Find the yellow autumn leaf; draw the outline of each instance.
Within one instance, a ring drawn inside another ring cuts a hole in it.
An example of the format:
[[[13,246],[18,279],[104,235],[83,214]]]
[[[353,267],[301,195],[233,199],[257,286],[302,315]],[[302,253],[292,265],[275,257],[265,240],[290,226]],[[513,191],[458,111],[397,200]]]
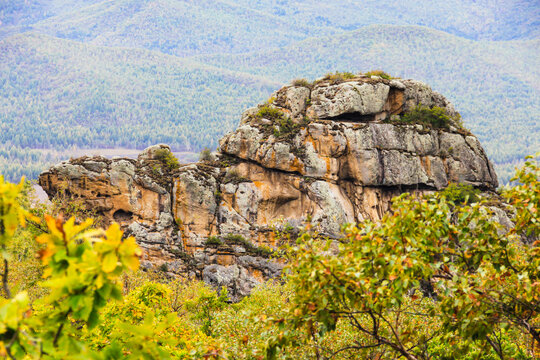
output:
[[[119,225],[120,224],[114,223],[109,226],[110,227],[106,230],[106,234],[107,242],[116,247],[121,243],[122,239],[122,232]]]
[[[107,273],[114,271],[117,265],[118,258],[114,252],[109,252],[104,256],[102,266],[103,271]]]
[[[45,220],[50,233],[55,236],[59,238],[62,238],[62,234],[57,227],[57,222],[55,218],[49,215],[45,215]]]
[[[125,265],[131,270],[133,271],[137,271],[139,267],[139,259],[136,257],[127,257],[124,261]]]

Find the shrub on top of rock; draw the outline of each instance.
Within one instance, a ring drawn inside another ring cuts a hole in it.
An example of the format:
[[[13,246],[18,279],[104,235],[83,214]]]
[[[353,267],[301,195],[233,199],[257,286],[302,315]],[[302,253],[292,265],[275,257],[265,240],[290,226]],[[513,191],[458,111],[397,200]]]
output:
[[[294,136],[301,127],[306,125],[309,120],[310,119],[304,118],[300,124],[295,122],[282,111],[280,109],[273,107],[269,105],[264,105],[259,108],[259,111],[254,115],[258,118],[262,118],[270,120],[273,122],[273,125],[268,125],[267,128],[273,132],[274,137],[281,139],[289,139]]]
[[[420,124],[439,129],[447,129],[451,126],[456,126],[461,127],[461,118],[459,114],[452,117],[447,113],[446,109],[436,106],[431,108],[420,104],[413,109],[402,116],[401,121],[405,123]]]
[[[213,160],[211,151],[209,148],[205,147],[200,153],[199,156],[199,160],[202,161],[209,161]]]
[[[260,107],[256,115],[259,118],[265,118],[271,120],[276,120],[285,118],[285,114],[280,110],[277,108],[273,107],[269,105],[263,105],[264,106]]]
[[[300,125],[295,123],[289,118],[282,118],[277,121],[277,127],[274,127],[274,136],[277,138],[288,138],[290,134],[291,135],[293,136],[299,129]]]
[[[307,80],[303,78],[299,78],[292,81],[292,85],[294,86],[298,86],[310,88],[312,87],[312,84]]]
[[[369,77],[373,76],[377,76],[387,80],[390,80],[394,78],[394,77],[385,72],[381,70],[372,70],[364,74],[364,75]]]
[[[155,151],[154,156],[155,159],[160,161],[161,162],[171,171],[179,168],[180,166],[178,159],[172,154],[172,152],[167,149],[163,148]]]
[[[325,75],[322,79],[322,81],[329,81],[334,84],[338,84],[343,82],[346,80],[352,79],[356,77],[356,75],[350,72],[340,72],[336,71],[333,73],[329,73]]]

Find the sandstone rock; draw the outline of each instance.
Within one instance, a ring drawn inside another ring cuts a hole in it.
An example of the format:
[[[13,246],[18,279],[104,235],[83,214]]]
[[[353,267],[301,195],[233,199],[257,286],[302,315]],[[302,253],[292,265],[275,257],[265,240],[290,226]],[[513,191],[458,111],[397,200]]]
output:
[[[454,116],[456,112],[452,104],[440,94],[432,90],[430,86],[422,82],[414,80],[403,80],[401,81],[405,86],[405,98],[404,111],[408,111],[419,105],[430,107],[437,106],[443,108],[445,108],[450,116]]]
[[[249,275],[246,269],[236,265],[224,266],[216,264],[212,264],[204,268],[202,275],[203,280],[207,283],[219,289],[226,287],[231,295],[231,300],[236,301],[249,294],[252,289],[258,284],[262,282],[262,279],[259,280]]]
[[[173,181],[173,194],[174,200],[173,211],[174,217],[180,221],[180,234],[185,247],[193,246],[198,247],[203,245],[203,240],[207,237],[217,233],[216,218],[218,205],[216,201],[217,189],[217,184],[216,180],[212,174],[207,172],[203,169],[197,167],[195,168],[183,169],[180,173]]]
[[[320,210],[313,213],[313,223],[319,225],[321,234],[333,237],[339,237],[340,229],[343,224],[355,222],[353,207],[343,190],[337,185],[322,181],[315,181],[309,186],[310,194]]]
[[[302,118],[307,106],[308,101],[310,97],[311,92],[309,88],[300,86],[292,86],[288,87],[285,87],[279,90],[276,95],[276,99],[274,103],[286,110],[290,117],[294,119]]]
[[[360,115],[369,115],[378,113],[382,111],[388,97],[389,90],[389,86],[382,83],[371,84],[369,83],[362,83],[346,82],[341,84],[326,86],[316,86],[311,93],[311,99],[312,105],[309,113],[318,118],[330,118],[353,113],[357,113]]]
[[[264,167],[330,181],[336,181],[343,178],[352,179],[361,185],[370,186],[385,186],[414,185],[441,188],[445,187],[449,181],[469,183],[484,188],[494,189],[497,185],[497,179],[487,157],[475,137],[446,131],[426,130],[421,126],[380,123],[369,123],[360,125],[326,120],[320,120],[311,123],[296,133],[294,137],[286,142],[272,136],[262,143],[263,133],[256,128],[243,128],[223,138],[221,144],[222,152],[244,160],[254,161]]]
[[[241,117],[240,126],[245,124],[249,122],[258,111],[259,110],[258,107],[251,107],[253,108],[249,108],[242,113]]]
[[[165,144],[157,144],[159,145],[154,145],[144,149],[138,157],[138,161],[141,162],[148,160],[155,160],[156,152],[160,150],[166,150],[171,151],[171,147]]]
[[[369,219],[377,221],[390,210],[392,198],[406,191],[421,194],[443,189],[450,182],[466,183],[490,191],[498,186],[496,174],[478,140],[455,124],[445,129],[433,129],[421,124],[404,125],[393,121],[418,105],[444,107],[449,115],[455,114],[454,106],[424,83],[412,80],[389,80],[360,76],[338,83],[323,79],[312,87],[288,86],[277,91],[271,104],[264,104],[282,112],[287,125],[256,116],[259,106],[246,110],[237,129],[221,138],[219,152],[206,161],[165,170],[156,157],[157,150],[171,150],[166,144],[145,148],[136,161],[131,159],[80,158],[58,164],[40,175],[40,184],[51,197],[66,188],[70,195],[81,199],[107,222],[117,221],[125,228],[126,234],[135,236],[145,253],[144,264],[150,268],[167,264],[168,273],[201,278],[217,287],[227,287],[233,300],[238,300],[263,280],[279,276],[283,265],[277,260],[268,258],[268,248],[277,248],[282,240],[274,234],[276,228],[297,230],[310,218],[314,229],[329,237],[339,237],[341,224]],[[502,222],[506,221],[503,213],[495,212]]]

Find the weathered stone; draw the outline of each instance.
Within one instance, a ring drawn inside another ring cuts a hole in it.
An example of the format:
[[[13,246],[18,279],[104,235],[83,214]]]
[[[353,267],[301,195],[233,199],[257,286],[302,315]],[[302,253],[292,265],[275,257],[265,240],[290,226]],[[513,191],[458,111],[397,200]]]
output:
[[[263,248],[277,248],[280,244],[274,229],[299,229],[309,217],[314,230],[329,237],[339,237],[342,224],[370,219],[376,221],[390,210],[392,198],[406,191],[421,194],[442,189],[452,182],[470,184],[485,190],[493,190],[499,185],[493,168],[477,139],[454,126],[447,129],[432,129],[422,124],[406,125],[391,122],[418,105],[444,107],[450,115],[456,112],[447,100],[424,83],[411,80],[388,80],[360,76],[338,84],[324,79],[313,87],[289,86],[279,90],[271,104],[264,104],[279,110],[296,124],[286,129],[274,120],[255,116],[260,107],[245,110],[239,128],[221,138],[219,152],[207,161],[182,166],[177,170],[163,171],[155,156],[158,150],[171,148],[165,145],[156,145],[144,150],[136,161],[131,159],[80,158],[58,164],[40,175],[40,184],[51,197],[66,188],[68,194],[81,199],[108,223],[118,221],[129,235],[133,235],[144,250],[146,267],[167,265],[168,273],[200,278],[217,287],[227,287],[234,301],[245,295],[259,282],[279,275],[283,266],[279,261],[268,259]],[[504,213],[496,211],[496,216],[505,222]],[[207,242],[210,236],[217,236],[220,241]],[[312,117],[306,122],[305,115]]]
[[[216,222],[217,208],[216,197],[218,188],[216,180],[213,176],[202,169],[197,168],[183,171],[174,179],[173,194],[174,198],[173,211],[174,217],[179,220],[180,233],[185,247],[202,245],[202,239],[217,233],[217,226]]]
[[[92,172],[99,173],[100,173],[107,168],[107,163],[103,161],[99,161],[87,160],[82,165],[83,167]]]
[[[258,107],[251,107],[253,108],[249,108],[244,111],[241,116],[240,126],[250,122],[257,113],[259,111]]]
[[[313,223],[319,225],[321,234],[333,237],[339,237],[340,229],[343,224],[350,223],[355,221],[353,208],[343,189],[336,185],[328,182],[320,181],[316,181],[309,186],[310,194],[320,210],[313,213]]]
[[[249,294],[256,285],[261,283],[263,279],[258,279],[250,275],[246,269],[237,265],[224,266],[216,264],[212,264],[204,268],[202,275],[203,280],[207,283],[219,289],[223,287],[228,288],[232,300],[237,301]]]
[[[171,151],[171,147],[165,144],[157,144],[159,145],[154,145],[144,149],[138,157],[138,161],[141,162],[149,160],[155,160],[156,158],[156,152],[160,150],[166,150]]]
[[[432,90],[430,86],[422,82],[414,80],[403,80],[401,81],[405,86],[405,98],[404,111],[409,111],[419,105],[430,107],[438,106],[437,107],[445,108],[447,112],[451,117],[457,114],[452,104],[442,95]]]
[[[324,87],[316,87],[312,90],[311,97],[311,101],[312,105],[310,109],[311,114],[318,118],[330,118],[342,115],[356,113],[360,115],[369,115],[378,113],[382,111],[386,102],[390,87],[382,83],[371,84],[365,83],[346,82],[341,84]]]
[[[301,119],[305,112],[310,95],[310,89],[306,87],[300,86],[292,86],[288,87],[284,87],[277,92],[276,97],[274,103],[281,107],[283,111],[289,115],[293,119]]]
[[[115,221],[127,226],[135,221],[149,225],[158,221],[162,212],[171,213],[170,203],[171,199],[170,194],[164,190],[158,192],[151,189],[159,186],[149,179],[147,184],[140,182],[135,174],[135,166],[132,160],[122,159],[102,161],[100,165],[96,165],[96,160],[91,160],[89,167],[67,163],[62,163],[53,167],[40,175],[40,184],[49,195],[53,195],[66,188],[72,196],[84,199],[88,209],[96,211],[102,218],[105,224]],[[100,171],[99,173],[87,170],[87,168],[93,168]]]

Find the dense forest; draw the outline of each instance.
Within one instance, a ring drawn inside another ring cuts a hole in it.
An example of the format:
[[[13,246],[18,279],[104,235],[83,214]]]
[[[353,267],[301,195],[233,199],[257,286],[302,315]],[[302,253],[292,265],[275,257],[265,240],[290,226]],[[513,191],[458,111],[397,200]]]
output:
[[[153,143],[169,143],[175,151],[199,151],[205,147],[214,149],[220,136],[236,127],[242,110],[266,100],[274,90],[298,77],[312,79],[334,71],[365,71],[383,69],[395,76],[423,80],[448,97],[462,114],[466,125],[478,136],[494,163],[503,183],[507,182],[516,164],[540,147],[537,117],[540,107],[538,95],[540,47],[538,41],[539,9],[535,1],[470,1],[456,0],[443,4],[425,1],[406,1],[390,4],[369,0],[359,4],[341,0],[322,5],[312,0],[246,1],[125,0],[119,1],[80,0],[69,2],[58,0],[33,0],[24,2],[5,0],[0,5],[0,116],[1,136],[0,172],[13,181],[23,174],[33,179],[50,162],[70,157],[74,149],[117,148],[141,149]]]

